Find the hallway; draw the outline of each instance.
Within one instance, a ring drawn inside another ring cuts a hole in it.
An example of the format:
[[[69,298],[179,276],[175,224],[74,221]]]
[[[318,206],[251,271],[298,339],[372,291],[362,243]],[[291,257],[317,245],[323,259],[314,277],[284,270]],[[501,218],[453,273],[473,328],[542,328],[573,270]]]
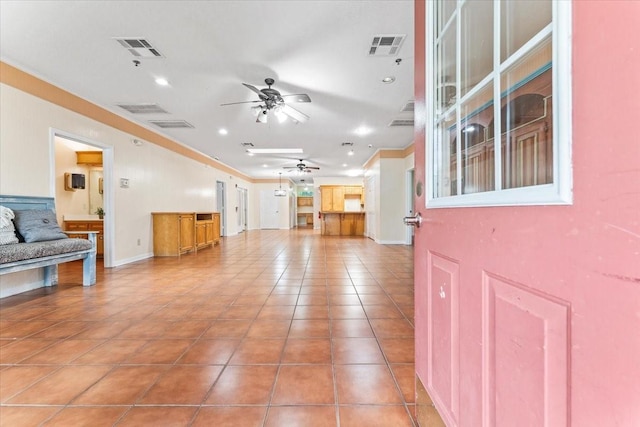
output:
[[[397,427],[414,425],[414,331],[413,248],[409,246],[383,246],[365,238],[327,238],[306,230],[257,230],[226,238],[218,246],[177,258],[155,258],[99,272],[97,286],[88,289],[76,284],[81,276],[81,265],[60,266],[60,285],[50,290],[41,289],[0,300],[0,426],[99,426],[286,426]]]

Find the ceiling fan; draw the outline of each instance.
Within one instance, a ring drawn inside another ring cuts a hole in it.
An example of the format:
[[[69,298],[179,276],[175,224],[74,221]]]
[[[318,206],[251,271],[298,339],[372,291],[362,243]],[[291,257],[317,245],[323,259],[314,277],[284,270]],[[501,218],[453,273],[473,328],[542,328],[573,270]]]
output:
[[[275,82],[273,78],[266,78],[265,81],[267,88],[259,89],[252,85],[245,83],[241,83],[259,96],[259,100],[238,102],[220,104],[223,106],[247,103],[260,103],[262,104],[251,108],[257,118],[256,123],[266,123],[268,119],[268,112],[272,110],[281,123],[288,117],[292,119],[295,123],[307,121],[310,117],[294,108],[284,102],[300,102],[307,103],[312,101],[307,94],[297,94],[283,95],[277,90],[271,87]]]
[[[297,169],[299,173],[310,173],[314,170],[318,170],[321,168],[312,166],[308,166],[304,163],[302,159],[299,159],[299,163],[295,166],[286,166],[282,168],[285,169],[293,170]]]

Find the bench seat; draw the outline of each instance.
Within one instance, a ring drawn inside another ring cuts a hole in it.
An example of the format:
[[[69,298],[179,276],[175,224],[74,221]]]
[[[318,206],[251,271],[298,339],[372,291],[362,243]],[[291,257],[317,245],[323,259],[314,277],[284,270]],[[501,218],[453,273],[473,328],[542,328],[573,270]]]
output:
[[[70,238],[51,241],[30,243],[21,243],[5,245],[0,246],[0,264],[7,264],[20,261],[54,256],[59,255],[67,254],[80,251],[91,250],[92,246],[91,241],[84,239],[72,239]]]

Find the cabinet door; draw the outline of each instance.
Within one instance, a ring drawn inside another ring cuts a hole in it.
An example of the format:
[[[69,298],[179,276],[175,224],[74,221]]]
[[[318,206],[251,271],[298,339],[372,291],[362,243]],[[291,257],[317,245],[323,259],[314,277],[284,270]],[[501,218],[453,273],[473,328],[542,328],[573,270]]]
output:
[[[333,211],[340,212],[344,211],[344,197],[345,193],[344,191],[344,187],[334,187],[333,190]]]
[[[206,236],[206,225],[205,223],[197,222],[195,227],[196,229],[196,247],[200,247],[207,244]]]
[[[321,190],[321,210],[324,211],[333,211],[333,189],[330,187],[322,187]]]
[[[193,249],[194,245],[194,220],[192,215],[182,215],[179,217],[180,225],[180,251],[185,251]]]
[[[340,227],[340,235],[347,236],[354,235],[354,223],[352,214],[341,214]]]
[[[220,222],[220,214],[218,213],[213,215],[213,241],[215,242],[219,242],[220,240],[221,229]]]

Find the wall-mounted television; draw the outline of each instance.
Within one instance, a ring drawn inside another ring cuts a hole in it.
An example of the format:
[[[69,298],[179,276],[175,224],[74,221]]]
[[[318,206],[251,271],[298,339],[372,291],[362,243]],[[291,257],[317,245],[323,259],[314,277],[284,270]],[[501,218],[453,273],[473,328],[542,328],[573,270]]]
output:
[[[85,174],[69,173],[65,173],[65,190],[70,191],[74,191],[77,189],[85,189]]]

